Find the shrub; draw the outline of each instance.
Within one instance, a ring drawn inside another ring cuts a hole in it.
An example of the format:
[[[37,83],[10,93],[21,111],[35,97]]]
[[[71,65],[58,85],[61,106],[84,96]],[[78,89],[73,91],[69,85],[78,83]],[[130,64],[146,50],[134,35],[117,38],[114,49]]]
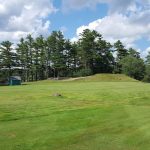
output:
[[[73,76],[76,77],[81,77],[88,76],[93,74],[91,69],[87,68],[89,69],[80,69],[80,70],[73,73]]]

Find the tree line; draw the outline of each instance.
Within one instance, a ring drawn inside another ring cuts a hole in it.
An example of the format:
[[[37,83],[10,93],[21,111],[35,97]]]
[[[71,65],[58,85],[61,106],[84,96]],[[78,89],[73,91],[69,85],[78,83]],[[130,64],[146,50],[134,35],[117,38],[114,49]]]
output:
[[[30,81],[34,81],[43,80],[49,78],[71,77],[86,76],[98,73],[123,73],[138,80],[150,81],[150,52],[145,61],[141,58],[139,52],[132,48],[126,49],[122,42],[118,40],[112,46],[108,41],[104,40],[101,34],[94,30],[93,31],[86,29],[80,34],[80,38],[76,42],[72,42],[64,37],[63,33],[59,31],[54,31],[45,39],[41,34],[39,37],[33,38],[32,35],[29,35],[25,38],[21,38],[19,42],[15,46],[9,41],[5,41],[1,42],[0,47],[0,78],[6,78],[13,75],[17,75],[21,76],[22,80],[27,82]]]

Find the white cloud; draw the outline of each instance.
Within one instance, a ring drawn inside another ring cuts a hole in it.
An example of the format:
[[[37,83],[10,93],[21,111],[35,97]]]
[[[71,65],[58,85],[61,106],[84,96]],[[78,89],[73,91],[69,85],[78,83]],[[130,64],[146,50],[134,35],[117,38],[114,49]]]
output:
[[[79,38],[77,37],[73,37],[73,39],[72,37],[70,41],[73,42],[71,43],[77,42]]]
[[[92,7],[97,6],[95,5],[101,1],[103,0],[62,0],[63,8],[65,11],[69,9],[81,9],[85,7]]]
[[[142,58],[146,58],[146,57],[150,51],[150,47],[149,47],[145,50],[140,52],[142,57]]]
[[[64,34],[66,31],[67,33],[67,27],[63,26],[60,28],[60,31]]]
[[[87,28],[91,30],[95,30],[102,34],[105,39],[112,43],[113,43],[118,40],[121,40],[128,48],[132,46],[138,48],[136,44],[135,46],[135,41],[136,41],[144,37],[149,38],[150,40],[150,0],[62,0],[63,2],[63,8],[65,11],[69,11],[71,9],[75,9],[92,8],[96,6],[97,4],[101,3],[105,3],[109,5],[108,13],[104,18],[98,19],[86,25],[83,25],[78,28],[77,27],[76,35],[77,36],[72,38],[72,41],[76,41],[79,37],[79,35],[83,30]]]
[[[76,36],[77,39],[79,35],[85,29],[95,30],[102,34],[105,39],[112,43],[113,43],[118,40],[120,40],[128,47],[136,47],[135,42],[136,41],[144,37],[149,38],[150,40],[150,12],[149,8],[145,8],[145,9],[136,10],[127,14],[120,13],[116,13],[109,15],[108,15],[101,19],[98,19],[92,22],[87,25],[83,25],[78,28],[77,27]]]
[[[10,40],[11,42],[15,42],[16,41],[22,37],[28,34],[26,33],[28,32],[19,31],[15,31],[11,32],[3,31],[4,32],[0,32],[0,40]]]
[[[78,28],[77,31],[77,37],[85,29],[95,30],[102,34],[105,39],[108,40],[113,43],[114,42],[117,40],[120,40],[126,44],[132,45],[131,44],[134,42],[147,34],[150,34],[150,23],[146,24],[147,25],[136,24],[133,22],[132,22],[131,18],[120,14],[114,14],[114,15],[103,17],[105,18],[99,19],[97,20],[92,22],[87,25],[84,25]]]
[[[140,0],[62,0],[63,6],[63,10],[66,11],[70,10],[71,9],[75,9],[90,8],[94,8],[97,4],[102,3],[107,3],[109,6],[109,13],[122,12],[126,10],[133,11],[136,9],[136,2],[138,1],[142,1]]]
[[[31,0],[33,1],[28,0],[22,1],[24,0],[12,0],[8,1],[0,0],[0,40],[10,40],[15,41],[19,39],[20,37],[21,36],[26,35],[29,33],[42,34],[40,33],[45,34],[49,32],[50,22],[47,18],[49,14],[50,14],[57,11],[54,7],[52,3],[52,0]]]

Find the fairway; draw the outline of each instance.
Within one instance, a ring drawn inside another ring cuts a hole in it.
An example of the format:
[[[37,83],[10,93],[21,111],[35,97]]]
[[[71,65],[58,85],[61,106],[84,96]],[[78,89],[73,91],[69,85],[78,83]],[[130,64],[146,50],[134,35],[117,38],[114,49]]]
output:
[[[117,79],[109,81],[106,80],[100,81],[95,77],[93,81],[89,76],[88,80],[66,81],[42,81],[30,83],[20,86],[10,86],[0,87],[0,150],[150,150],[150,84],[139,82],[131,79],[129,80],[122,80],[122,78]],[[59,93],[63,96],[57,97],[53,96],[54,93]]]

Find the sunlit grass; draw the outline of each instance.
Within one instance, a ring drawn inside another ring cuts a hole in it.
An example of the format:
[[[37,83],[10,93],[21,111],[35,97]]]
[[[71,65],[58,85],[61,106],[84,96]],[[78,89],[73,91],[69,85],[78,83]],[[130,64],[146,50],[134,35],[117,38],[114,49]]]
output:
[[[111,79],[112,82],[104,82],[99,78],[96,75],[96,80],[88,78],[87,82],[77,81],[70,82],[58,81],[42,81],[35,83],[30,83],[26,85],[5,87],[0,87],[0,150],[149,150],[150,146],[150,85],[139,82],[130,82],[134,80],[122,82],[115,82]],[[51,96],[55,93],[61,93],[62,97],[57,97]],[[119,76],[114,78],[120,78]],[[104,78],[108,78],[108,76]]]

